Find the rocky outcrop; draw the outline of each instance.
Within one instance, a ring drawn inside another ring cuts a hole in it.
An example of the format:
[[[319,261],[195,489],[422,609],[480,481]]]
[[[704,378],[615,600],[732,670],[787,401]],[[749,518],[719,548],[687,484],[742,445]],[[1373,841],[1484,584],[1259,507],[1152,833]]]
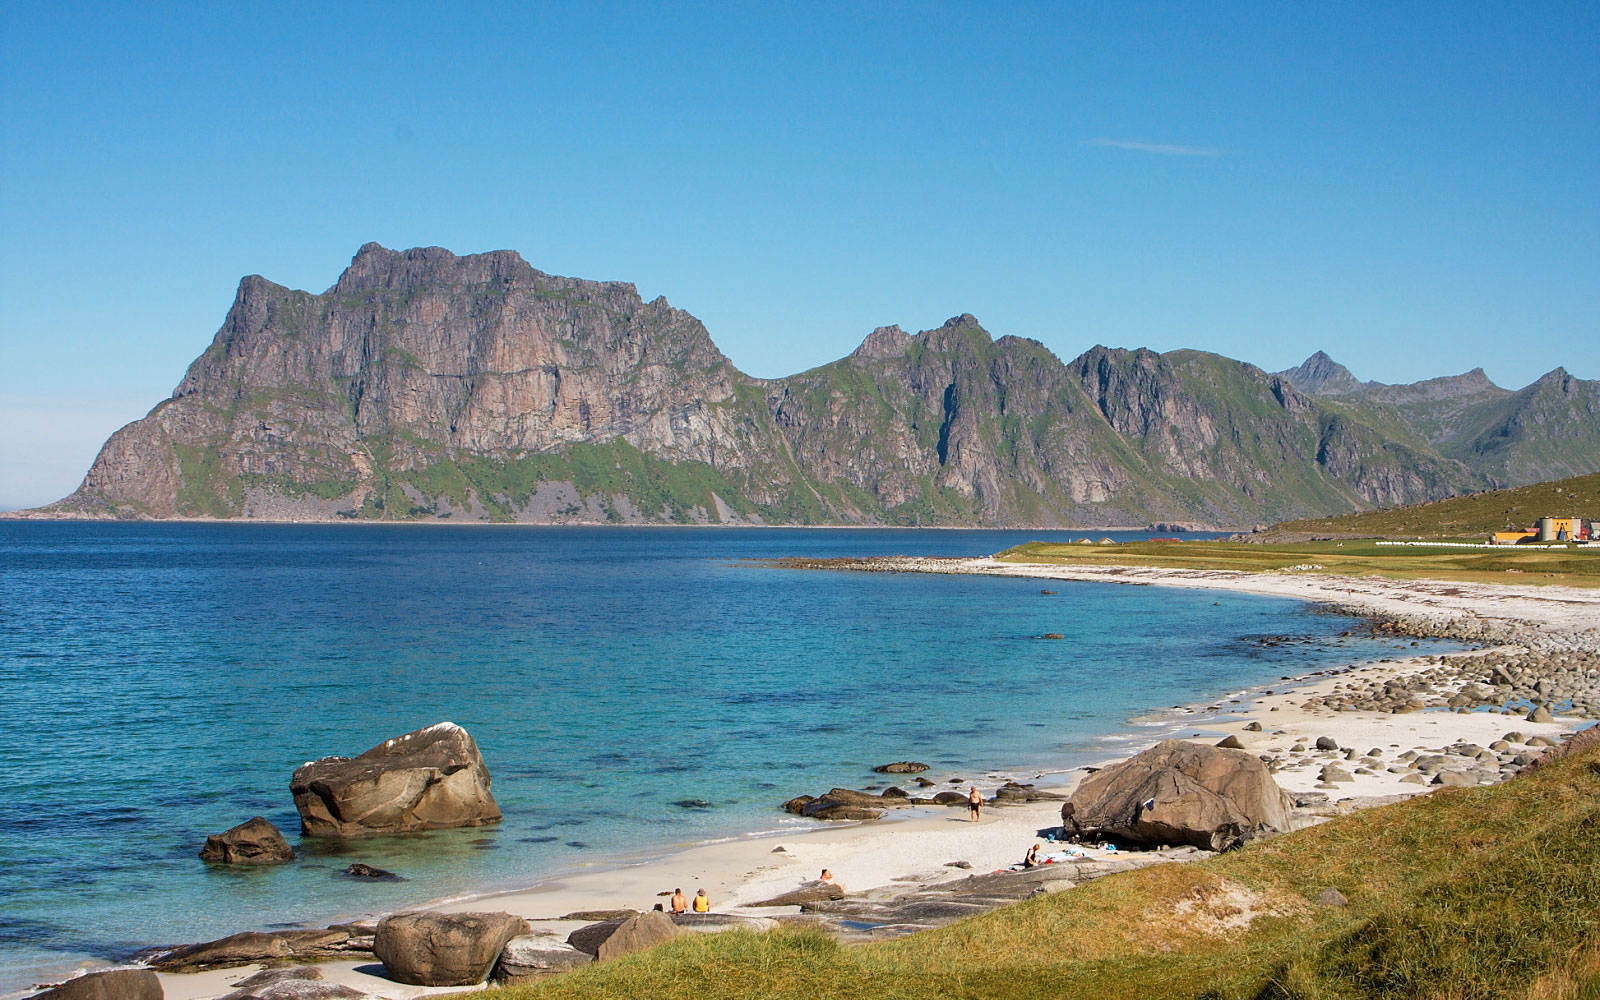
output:
[[[186,972],[212,968],[226,968],[261,963],[279,963],[364,955],[372,952],[373,932],[371,925],[333,925],[323,930],[287,930],[268,932],[243,932],[212,941],[153,951],[144,957],[148,966],[164,972]]]
[[[599,922],[572,932],[568,939],[569,944],[580,951],[593,955],[600,961],[610,960],[666,942],[685,933],[668,915],[657,911],[648,911],[625,919]]]
[[[155,973],[147,969],[119,969],[84,974],[35,995],[31,1000],[162,1000],[164,993],[159,980]]]
[[[846,893],[843,887],[832,881],[813,880],[804,883],[798,888],[749,905],[756,907],[787,906],[795,906],[827,900],[843,899]]]
[[[485,982],[508,942],[531,929],[525,920],[510,914],[477,912],[453,913],[422,911],[389,915],[378,922],[373,950],[391,978],[406,984],[428,986],[467,986]]]
[[[881,818],[886,809],[908,807],[913,804],[901,789],[890,789],[880,794],[836,787],[818,797],[800,796],[785,802],[782,807],[785,811],[808,818],[824,820],[872,820]]]
[[[299,967],[285,970],[266,970],[239,983],[233,991],[222,996],[217,1000],[353,1000],[371,995],[362,990],[342,984],[321,981],[321,974],[315,968]],[[275,976],[276,972],[295,973],[291,975]]]
[[[435,247],[396,252],[368,243],[332,287],[317,295],[245,277],[221,328],[167,400],[108,439],[77,492],[40,516],[427,519],[580,522],[1011,524],[1197,523],[1239,525],[1438,498],[1478,486],[1600,461],[1600,393],[1559,369],[1517,394],[1464,377],[1412,393],[1359,381],[1323,355],[1281,376],[1205,352],[1093,348],[1066,364],[1036,341],[993,336],[968,314],[917,334],[880,327],[851,356],[783,379],[757,380],[734,369],[696,318],[625,284],[545,275],[508,250],[462,257]],[[585,472],[598,463],[613,471],[602,485]]]
[[[503,984],[510,985],[567,971],[594,961],[595,955],[580,950],[552,935],[546,934],[530,934],[516,937],[507,942],[495,966],[492,979]]]
[[[290,787],[307,836],[352,837],[482,825],[499,821],[502,816],[490,790],[490,774],[472,737],[459,726],[445,722],[390,739],[354,758],[330,757],[308,763],[295,770]]]
[[[267,865],[283,863],[294,860],[295,854],[277,827],[262,817],[256,816],[220,834],[209,835],[199,855],[202,860],[215,863],[243,865]]]
[[[1288,831],[1290,801],[1274,781],[1264,762],[1246,752],[1169,740],[1085,777],[1063,808],[1063,822],[1070,834],[1105,837],[1138,845],[1188,844],[1210,850],[1222,850],[1266,834]]]

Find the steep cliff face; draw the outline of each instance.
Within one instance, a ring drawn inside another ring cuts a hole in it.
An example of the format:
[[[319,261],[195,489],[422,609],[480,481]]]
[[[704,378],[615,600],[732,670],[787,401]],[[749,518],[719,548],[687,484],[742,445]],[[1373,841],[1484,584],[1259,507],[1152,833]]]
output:
[[[1281,376],[1205,352],[1093,349],[1065,364],[1035,341],[991,335],[967,314],[920,334],[880,327],[846,358],[788,378],[762,381],[742,374],[719,351],[699,321],[660,299],[645,303],[632,286],[544,275],[510,251],[459,257],[437,247],[396,252],[369,243],[330,289],[317,295],[246,277],[221,328],[169,399],[110,438],[75,494],[47,510],[65,515],[760,523],[1123,524],[1182,519],[1233,525],[1437,498],[1483,482],[1461,457],[1494,453],[1494,439],[1530,435],[1538,413],[1594,406],[1582,385],[1541,389],[1515,411],[1474,409],[1512,395],[1494,387],[1420,394],[1481,415],[1482,429],[1448,455],[1377,390],[1324,356]],[[1296,387],[1296,378],[1328,388],[1323,396]]]
[[[658,299],[646,304],[631,285],[545,276],[508,251],[460,258],[437,247],[396,253],[369,243],[332,288],[319,296],[287,289],[257,277],[245,278],[221,329],[166,403],[141,422],[122,430],[96,461],[81,491],[155,514],[247,514],[276,495],[327,500],[340,496],[385,511],[395,484],[419,486],[401,477],[466,457],[501,462],[581,443],[618,442],[667,462],[744,464],[750,421],[740,419],[734,386],[749,384],[712,343],[700,321]],[[484,506],[488,498],[460,492],[454,499],[463,508]],[[438,505],[414,487],[407,509]]]

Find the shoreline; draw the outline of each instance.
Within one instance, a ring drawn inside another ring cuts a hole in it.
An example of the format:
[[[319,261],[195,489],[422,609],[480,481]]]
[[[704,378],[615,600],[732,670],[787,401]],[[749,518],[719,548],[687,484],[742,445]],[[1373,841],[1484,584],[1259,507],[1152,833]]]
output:
[[[509,528],[620,528],[723,529],[948,531],[1003,532],[1032,531],[1065,532],[1155,532],[1150,525],[1128,526],[1069,526],[1033,524],[1007,525],[900,525],[871,523],[849,524],[794,524],[577,521],[539,522],[438,519],[394,520],[345,518],[321,519],[237,518],[143,518],[87,517],[34,514],[32,509],[0,512],[0,521],[55,523],[116,524],[294,525],[391,526],[443,526]],[[1224,535],[1249,531],[1249,528],[1201,528],[1163,533],[1174,535]]]
[[[966,860],[976,873],[1014,863],[1040,830],[1059,825],[1059,801],[986,808],[984,822],[968,824],[964,809],[912,808],[874,822],[742,835],[608,859],[516,889],[450,895],[409,909],[500,909],[533,919],[536,930],[564,935],[584,923],[551,918],[582,910],[650,907],[663,889],[707,887],[717,912],[779,918],[795,915],[795,908],[751,909],[748,904],[786,891],[826,866],[849,891],[912,887],[966,875],[946,864]],[[1580,721],[1566,716],[1541,724],[1485,710],[1463,715],[1439,710],[1400,715],[1309,707],[1355,681],[1383,680],[1492,652],[1481,649],[1327,668],[1253,691],[1222,693],[1206,707],[1196,705],[1147,726],[1131,721],[1104,738],[1135,752],[1165,735],[1214,741],[1236,735],[1251,752],[1289,755],[1276,779],[1290,793],[1313,793],[1320,783],[1314,753],[1288,754],[1289,745],[1329,735],[1341,745],[1382,748],[1386,761],[1408,751],[1441,750],[1452,744],[1490,744],[1510,729],[1553,741]],[[1405,636],[1428,634],[1516,648],[1540,644],[1541,636],[1573,634],[1569,622],[1600,622],[1600,595],[1578,591],[1579,607],[1563,608],[1566,597],[1545,586],[1511,596],[1503,588],[1415,581],[1295,576],[1251,582],[1252,573],[1082,568],[1000,563],[990,559],[891,559],[856,560],[870,565],[821,567],[891,572],[966,573],[1143,585],[1199,586],[1311,600],[1347,614],[1406,624]],[[370,958],[319,963],[326,979],[396,1000],[460,989],[407,987],[378,976]],[[160,974],[168,1000],[209,1000],[261,967]],[[1369,768],[1329,795],[1341,800],[1423,793],[1429,787],[1400,783],[1401,774]],[[1084,771],[1078,766],[1067,771],[1029,768],[1015,777],[1068,791]],[[985,775],[979,787],[992,788],[998,772]],[[1586,649],[1600,647],[1590,624]]]

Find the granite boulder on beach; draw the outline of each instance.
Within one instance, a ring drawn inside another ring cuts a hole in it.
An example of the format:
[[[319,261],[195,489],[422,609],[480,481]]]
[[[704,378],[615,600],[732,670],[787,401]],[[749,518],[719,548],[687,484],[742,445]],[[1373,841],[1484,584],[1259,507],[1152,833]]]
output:
[[[529,924],[520,917],[500,912],[445,913],[433,911],[415,911],[393,914],[382,919],[377,926],[373,949],[390,978],[405,984],[427,986],[469,986],[484,982],[488,977],[509,941],[530,932]]]
[[[295,860],[294,852],[276,826],[262,817],[256,816],[222,833],[209,836],[199,855],[202,860],[216,863],[242,865],[266,865],[284,863]]]
[[[1247,752],[1168,739],[1126,760],[1097,771],[1084,778],[1062,810],[1063,822],[1069,833],[1108,837],[1141,845],[1188,844],[1208,850],[1221,850],[1263,835],[1288,830],[1290,801],[1262,761]]]
[[[672,918],[662,912],[648,911],[623,919],[603,921],[573,930],[566,942],[579,951],[595,956],[596,960],[605,961],[650,948],[682,935],[686,931],[674,923]]]
[[[306,763],[294,771],[290,786],[305,836],[352,837],[482,825],[500,821],[501,813],[490,790],[490,774],[472,737],[461,727],[447,721],[385,741],[354,758],[330,757]]]
[[[500,955],[493,974],[494,979],[503,984],[511,984],[556,974],[595,961],[595,955],[580,950],[548,932],[517,936],[506,943]]]
[[[117,969],[88,973],[69,980],[35,995],[29,1000],[162,1000],[164,992],[157,975],[148,969]]]

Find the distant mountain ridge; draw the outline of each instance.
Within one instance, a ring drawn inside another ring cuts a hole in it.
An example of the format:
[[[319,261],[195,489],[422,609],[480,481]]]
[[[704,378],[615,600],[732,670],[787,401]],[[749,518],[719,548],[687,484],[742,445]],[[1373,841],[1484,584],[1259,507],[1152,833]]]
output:
[[[1600,381],[1576,379],[1560,366],[1518,391],[1497,387],[1479,367],[1464,373],[1399,386],[1359,381],[1320,350],[1302,365],[1279,374],[1307,392],[1376,409],[1387,409],[1418,432],[1443,455],[1463,462],[1496,487],[1515,486],[1585,474],[1600,469]]]
[[[462,257],[436,247],[396,252],[368,243],[325,293],[288,290],[256,275],[243,279],[222,327],[167,400],[108,439],[77,492],[33,516],[836,524],[1106,525],[1174,521],[1233,526],[1435,499],[1576,464],[1600,465],[1600,448],[1575,456],[1549,439],[1600,440],[1596,386],[1557,370],[1515,394],[1474,373],[1403,387],[1361,382],[1322,352],[1282,374],[1201,351],[1093,348],[1066,364],[1035,340],[992,336],[969,314],[913,335],[893,326],[876,329],[846,358],[782,379],[746,376],[721,353],[700,321],[659,298],[645,303],[631,284],[549,276],[508,250]]]

